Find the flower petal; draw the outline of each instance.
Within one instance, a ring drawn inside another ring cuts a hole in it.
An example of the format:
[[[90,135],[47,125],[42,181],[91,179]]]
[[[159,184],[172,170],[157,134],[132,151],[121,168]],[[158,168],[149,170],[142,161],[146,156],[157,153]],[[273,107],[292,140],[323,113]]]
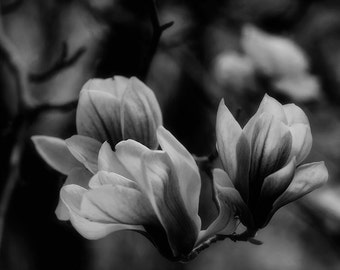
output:
[[[88,188],[90,179],[91,179],[92,175],[88,170],[83,167],[76,167],[72,169],[72,170],[69,174],[63,186],[68,185],[75,184],[80,186],[84,188]],[[55,212],[56,215],[59,220],[69,220],[70,218],[69,212],[66,206],[60,198],[56,209]]]
[[[156,214],[159,220],[166,232],[170,246],[175,257],[181,255],[188,254],[194,246],[200,227],[200,219],[198,215],[198,212],[193,209],[187,209],[184,201],[190,194],[183,198],[180,189],[180,182],[187,179],[179,179],[176,174],[175,170],[168,155],[164,152],[156,151],[144,153],[143,159],[143,166],[144,184],[141,188],[145,191]],[[198,204],[198,193],[196,199]]]
[[[133,178],[129,172],[127,171],[125,167],[118,158],[116,154],[116,152],[112,151],[110,144],[106,142],[104,142],[101,147],[98,156],[98,171],[102,171],[113,172],[123,176],[130,179]]]
[[[301,108],[297,106],[294,104],[284,104],[283,107],[288,123],[288,125],[299,124],[297,123],[304,124],[305,124],[309,126],[309,121],[306,115]]]
[[[290,130],[292,135],[292,148],[291,152],[290,157],[296,156],[298,166],[306,157],[307,157],[312,147],[312,137],[311,130],[309,125],[297,123],[290,126]]]
[[[81,91],[77,109],[76,120],[78,134],[93,138],[101,142],[108,141],[113,145],[122,140],[122,136],[120,118],[120,100],[113,95],[106,92],[96,91]]]
[[[133,181],[121,175],[112,172],[100,171],[97,174],[92,177],[89,183],[89,188],[94,189],[100,187],[104,185],[108,185],[115,186],[119,185],[123,186],[137,189],[137,187],[136,182]]]
[[[328,178],[328,171],[326,167],[323,162],[316,162],[302,165],[297,168],[295,175],[291,183],[285,192],[275,201],[272,212],[276,212],[280,208],[285,205],[300,198],[314,190],[325,184]]]
[[[141,159],[144,153],[152,151],[140,143],[133,140],[125,140],[127,141],[122,141],[116,145],[115,150],[115,154],[118,160],[126,169],[129,175],[123,175],[128,178],[137,182],[139,182],[142,176]],[[117,169],[116,174],[121,172]],[[120,166],[118,163],[114,166]]]
[[[250,218],[248,210],[238,191],[234,187],[233,183],[226,172],[220,169],[214,169],[213,172],[214,194],[215,200],[217,204],[219,213],[216,219],[209,226],[206,230],[202,230],[199,235],[197,242],[198,244],[204,241],[210,237],[216,234],[232,234],[236,229],[236,225],[237,221],[236,216],[240,216],[244,223],[249,223],[246,221]]]
[[[158,145],[156,135],[156,128],[162,124],[162,114],[157,100],[152,90],[147,87],[146,85],[133,76],[129,81],[126,92],[123,97],[121,108],[121,118],[123,138],[126,139],[133,139],[153,149],[157,149]]]
[[[284,166],[287,161],[291,151],[292,137],[288,127],[269,114],[263,113],[259,118],[255,126],[252,141],[252,154],[250,172],[251,177],[250,186],[251,191],[250,196],[251,200],[249,205],[253,205],[255,204],[260,193],[263,181],[266,177]]]
[[[142,226],[129,225],[123,224],[111,224],[95,222],[85,218],[80,213],[80,209],[79,209],[83,195],[87,190],[77,185],[69,185],[62,188],[60,195],[62,200],[70,211],[70,220],[75,229],[84,237],[88,239],[98,239],[103,237],[115,231],[124,230],[135,230],[144,231]]]
[[[83,87],[82,86],[82,90],[89,91],[98,91],[107,93],[112,95],[121,100],[122,97],[126,89],[128,81],[128,78],[121,76],[114,76],[113,78],[101,79],[91,79],[85,83]]]
[[[268,216],[272,208],[274,202],[287,188],[290,184],[294,176],[296,161],[295,156],[288,164],[281,169],[270,175],[265,178],[263,184],[258,202],[253,214],[256,227],[258,228],[262,228],[267,225],[270,220],[271,215],[268,220]]]
[[[192,156],[187,150],[171,133],[162,126],[158,128],[157,133],[158,140],[162,148],[169,156],[174,167],[176,177],[177,176],[180,193],[185,205],[186,209],[191,217],[195,218],[195,223],[200,225],[200,220],[197,215],[198,211],[199,197],[201,185],[201,180],[198,168],[195,161]]]
[[[260,197],[260,201],[264,201],[273,203],[288,187],[293,179],[295,170],[296,160],[294,157],[288,164],[281,169],[266,177],[264,180],[261,191]]]
[[[134,188],[130,188],[126,186],[118,185],[113,186],[109,185],[103,185],[105,186],[98,187],[85,193],[82,200],[80,209],[81,215],[91,220],[102,223],[117,223],[133,225],[140,225],[156,223],[156,216],[149,203],[140,191],[139,191]]]
[[[249,142],[251,142],[253,136],[254,128],[260,116],[264,113],[271,115],[277,119],[278,120],[286,124],[287,124],[287,120],[285,112],[282,105],[275,99],[266,94],[265,94],[261,102],[257,111],[254,116],[250,119],[243,129],[245,134],[248,139]]]
[[[216,127],[217,145],[217,149],[224,168],[237,188],[240,192],[245,201],[248,199],[248,185],[249,187],[248,179],[250,159],[250,150],[248,142],[241,128],[228,109],[225,105],[223,100],[221,100],[217,114]]]
[[[51,167],[60,172],[66,175],[69,174],[72,169],[76,167],[82,167],[83,165],[75,159],[67,147],[65,141],[61,139],[55,137],[45,136],[32,136],[32,140],[38,152],[41,156]]]
[[[69,150],[76,159],[83,164],[87,169],[93,173],[96,173],[98,169],[98,155],[101,145],[101,143],[92,138],[79,135],[75,135],[65,140],[67,146]]]

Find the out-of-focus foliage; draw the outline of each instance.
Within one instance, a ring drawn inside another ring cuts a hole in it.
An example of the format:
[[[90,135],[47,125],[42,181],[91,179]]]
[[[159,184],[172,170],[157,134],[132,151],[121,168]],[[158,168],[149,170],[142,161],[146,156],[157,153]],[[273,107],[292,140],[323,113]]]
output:
[[[157,2],[161,22],[175,21],[175,25],[163,34],[146,80],[154,91],[163,112],[164,125],[195,155],[207,155],[215,149],[215,120],[218,103],[222,97],[242,127],[255,111],[265,91],[283,103],[294,102],[304,109],[309,119],[313,137],[313,147],[306,161],[325,160],[330,174],[328,185],[305,199],[279,211],[265,229],[256,236],[265,243],[261,246],[254,246],[247,243],[232,243],[227,240],[210,248],[189,264],[170,263],[160,256],[151,244],[140,235],[132,232],[117,233],[96,241],[86,241],[76,234],[68,224],[58,221],[54,214],[64,179],[46,165],[38,156],[28,138],[32,135],[40,134],[66,138],[75,133],[75,111],[48,110],[38,114],[27,130],[25,149],[20,172],[21,176],[13,195],[8,213],[0,257],[0,269],[22,269],[174,269],[310,269],[314,270],[339,269],[340,235],[339,192],[340,166],[340,3],[335,0],[276,0],[177,1],[166,0]],[[105,1],[1,0],[1,18],[5,35],[11,42],[24,69],[29,75],[28,90],[36,101],[61,104],[78,98],[81,87],[90,77],[108,78],[114,75],[139,76],[143,71],[152,36],[149,5],[142,1],[123,0]],[[304,77],[278,79],[259,71],[242,44],[243,30],[249,24],[266,37],[283,39],[300,49],[308,66]],[[8,174],[9,152],[12,139],[13,121],[17,113],[16,80],[4,58],[0,55],[0,127],[1,191]],[[198,211],[207,221],[203,228],[217,215],[209,206],[203,205]],[[210,196],[211,185],[208,177],[203,172],[201,197]]]

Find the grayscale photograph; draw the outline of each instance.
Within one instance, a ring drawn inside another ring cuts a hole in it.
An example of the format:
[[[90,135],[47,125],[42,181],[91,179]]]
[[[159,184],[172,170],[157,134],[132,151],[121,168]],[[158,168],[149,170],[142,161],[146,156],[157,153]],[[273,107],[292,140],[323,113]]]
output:
[[[90,0],[0,0],[0,270],[322,270],[340,270],[340,1],[334,0]]]

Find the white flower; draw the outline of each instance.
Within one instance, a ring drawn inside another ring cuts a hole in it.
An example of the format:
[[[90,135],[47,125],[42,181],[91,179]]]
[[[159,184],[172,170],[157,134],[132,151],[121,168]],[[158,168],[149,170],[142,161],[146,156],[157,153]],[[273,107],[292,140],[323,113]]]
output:
[[[244,224],[253,229],[264,228],[272,216],[280,207],[301,197],[324,184],[328,178],[328,172],[323,162],[318,162],[300,165],[309,153],[312,145],[312,138],[310,126],[306,115],[300,108],[293,104],[282,105],[274,99],[266,95],[263,99],[257,112],[242,129],[222,101],[218,110],[216,129],[217,137],[217,149],[223,165],[224,172],[220,172],[216,180],[219,184],[224,177],[225,182],[232,182],[240,193],[251,214],[243,212]]]

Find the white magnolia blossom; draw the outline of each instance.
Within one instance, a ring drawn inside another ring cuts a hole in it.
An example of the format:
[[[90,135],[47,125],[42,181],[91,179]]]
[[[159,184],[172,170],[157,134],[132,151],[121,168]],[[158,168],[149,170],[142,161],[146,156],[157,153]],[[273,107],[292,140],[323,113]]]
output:
[[[120,76],[114,76],[113,78],[105,79],[90,79],[82,88],[76,114],[76,122],[78,134],[71,137],[65,140],[58,138],[47,136],[33,136],[32,138],[38,152],[51,167],[63,174],[68,176],[64,185],[73,184],[77,184],[81,186],[87,186],[90,179],[93,174],[97,173],[97,160],[99,151],[103,142],[107,141],[113,146],[124,139],[133,139],[153,149],[158,148],[158,143],[156,135],[156,128],[162,124],[162,116],[160,108],[155,96],[152,91],[143,83],[135,77],[127,78]],[[60,199],[56,212],[59,219],[66,220],[69,218],[69,212],[62,201]]]
[[[84,85],[80,93],[79,102],[76,119],[77,130],[78,134],[90,137],[102,142],[107,141],[113,145],[124,139],[133,139],[153,149],[158,147],[156,135],[156,128],[162,124],[162,116],[160,108],[153,91],[134,76],[129,79],[122,76],[114,76],[113,78],[103,79],[91,79]]]
[[[328,178],[328,172],[323,162],[317,162],[300,165],[309,153],[312,146],[312,136],[308,119],[304,112],[297,106],[293,104],[282,105],[277,101],[266,94],[256,113],[242,129],[223,102],[222,100],[218,110],[216,127],[217,139],[217,149],[224,168],[215,173],[215,180],[218,184],[227,182],[229,186],[235,185],[248,207],[249,212],[243,210],[245,205],[240,204],[239,211],[244,224],[254,230],[266,226],[273,214],[281,207],[301,197],[324,184]]]
[[[213,65],[213,69],[214,75],[216,79],[220,84],[224,86],[232,89],[236,91],[243,91],[247,88],[254,83],[254,66],[251,60],[248,56],[243,55],[233,52],[223,52],[216,57]]]
[[[60,193],[61,200],[56,212],[59,219],[64,220],[69,220],[80,234],[89,239],[98,239],[118,230],[131,230],[138,231],[147,236],[161,252],[165,256],[173,260],[179,260],[184,258],[197,246],[210,237],[218,233],[232,233],[235,229],[235,221],[233,209],[234,198],[227,204],[220,204],[218,218],[205,230],[201,230],[201,220],[198,214],[199,199],[201,184],[199,170],[193,157],[175,137],[163,127],[159,127],[157,131],[158,140],[163,150],[152,150],[134,140],[128,140],[122,141],[115,146],[115,151],[112,151],[110,144],[106,142],[102,144],[95,140],[79,135],[74,136],[64,141],[55,138],[37,137],[33,138],[42,157],[51,165],[68,176],[65,184]],[[236,200],[242,199],[235,189]]]

